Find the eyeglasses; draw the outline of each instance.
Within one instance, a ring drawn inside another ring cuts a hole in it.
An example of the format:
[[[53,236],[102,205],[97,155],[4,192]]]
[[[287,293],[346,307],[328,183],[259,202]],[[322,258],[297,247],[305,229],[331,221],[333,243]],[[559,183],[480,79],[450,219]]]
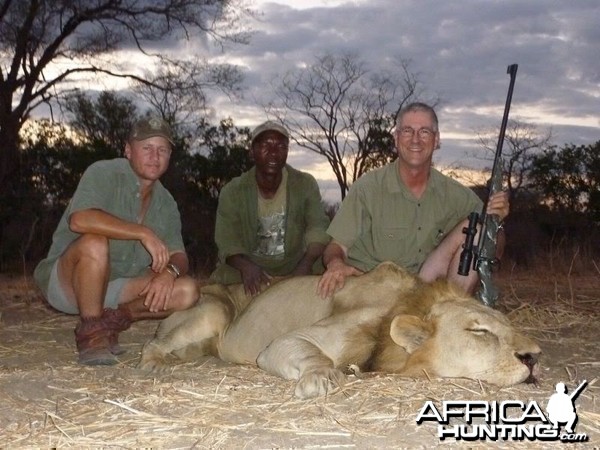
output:
[[[432,138],[435,133],[431,128],[423,127],[417,130],[407,126],[408,127],[402,127],[399,132],[400,136],[407,139],[413,137],[415,132],[416,132],[419,139],[426,141]]]

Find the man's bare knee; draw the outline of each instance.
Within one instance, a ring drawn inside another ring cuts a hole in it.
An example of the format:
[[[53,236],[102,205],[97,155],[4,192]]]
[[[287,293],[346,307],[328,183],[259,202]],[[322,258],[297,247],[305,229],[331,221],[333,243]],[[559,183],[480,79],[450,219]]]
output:
[[[107,261],[109,257],[109,238],[95,234],[84,234],[75,241],[73,246],[76,253],[80,256],[90,257],[99,261]]]
[[[178,310],[185,310],[195,305],[200,295],[197,283],[192,277],[186,276],[178,279],[175,285],[173,309]]]

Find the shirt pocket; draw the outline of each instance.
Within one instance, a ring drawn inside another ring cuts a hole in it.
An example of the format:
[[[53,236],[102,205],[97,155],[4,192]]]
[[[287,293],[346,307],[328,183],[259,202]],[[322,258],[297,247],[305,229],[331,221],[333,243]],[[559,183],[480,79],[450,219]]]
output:
[[[376,231],[373,237],[373,244],[376,254],[378,260],[383,261],[393,261],[398,262],[407,251],[407,237],[408,226],[396,225],[392,226],[382,226],[376,229]]]

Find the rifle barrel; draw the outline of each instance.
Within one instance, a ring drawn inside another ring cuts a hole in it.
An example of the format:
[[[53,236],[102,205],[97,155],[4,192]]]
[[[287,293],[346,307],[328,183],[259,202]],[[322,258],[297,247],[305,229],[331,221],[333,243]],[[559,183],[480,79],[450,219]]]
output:
[[[509,114],[516,77],[518,66],[518,64],[513,64],[508,66],[507,73],[510,74],[510,81],[502,120],[492,168],[492,175],[491,179],[493,184],[495,174],[502,170],[501,166],[502,162],[502,151]],[[491,194],[495,193],[495,189],[501,190],[501,186],[502,177],[500,173],[499,181],[500,179],[500,186],[489,186],[489,191],[481,217],[485,217],[488,201]]]

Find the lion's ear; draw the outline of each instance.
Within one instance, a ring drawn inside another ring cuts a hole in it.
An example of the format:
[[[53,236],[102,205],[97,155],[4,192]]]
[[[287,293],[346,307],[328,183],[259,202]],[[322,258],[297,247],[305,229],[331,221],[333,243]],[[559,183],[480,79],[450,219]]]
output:
[[[400,314],[400,315],[395,316],[391,323],[390,330],[390,336],[395,343],[406,350],[410,354],[414,352],[432,334],[431,327],[424,321],[421,318],[411,315]]]

